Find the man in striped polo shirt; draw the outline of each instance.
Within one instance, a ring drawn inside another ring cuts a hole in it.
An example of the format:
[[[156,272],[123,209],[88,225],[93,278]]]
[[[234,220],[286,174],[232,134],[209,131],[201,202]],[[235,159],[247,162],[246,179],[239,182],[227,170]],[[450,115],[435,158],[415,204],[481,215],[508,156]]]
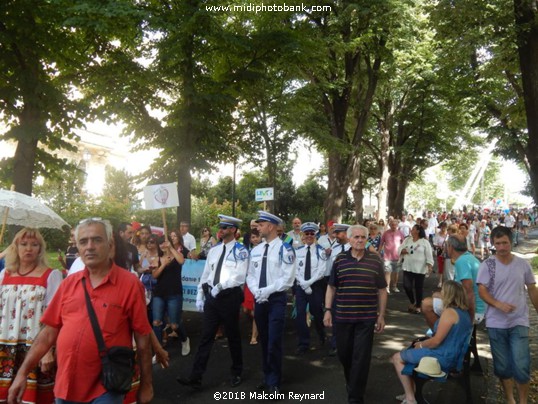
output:
[[[387,299],[387,285],[384,275],[384,264],[380,257],[375,253],[366,250],[368,230],[365,226],[355,225],[348,228],[347,233],[351,247],[348,251],[340,253],[336,258],[333,265],[325,298],[325,307],[324,324],[328,327],[335,323],[338,356],[344,368],[349,404],[355,404],[364,403],[364,396],[369,370],[374,333],[379,333],[383,332],[385,325],[384,317]]]

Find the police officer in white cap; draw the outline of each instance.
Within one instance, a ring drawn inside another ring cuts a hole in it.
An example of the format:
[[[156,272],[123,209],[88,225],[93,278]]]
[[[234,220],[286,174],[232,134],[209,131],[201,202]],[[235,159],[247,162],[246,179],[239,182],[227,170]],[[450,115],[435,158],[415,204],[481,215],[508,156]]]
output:
[[[232,360],[231,375],[231,386],[236,388],[241,382],[243,365],[239,319],[240,306],[243,300],[243,292],[241,288],[245,281],[248,264],[248,252],[244,246],[235,240],[235,235],[242,221],[231,216],[219,215],[220,221],[219,226],[221,230],[222,242],[210,249],[199,285],[196,305],[199,311],[204,311],[203,332],[190,376],[186,378],[179,377],[177,382],[196,388],[200,388],[202,376],[206,369],[215,335],[220,324],[224,325]]]
[[[334,232],[338,243],[333,246],[330,257],[327,261],[325,276],[328,278],[330,275],[334,261],[337,255],[350,249],[351,247],[348,241],[347,234],[347,229],[351,226],[346,224],[342,224],[334,223]]]
[[[295,278],[295,252],[292,246],[282,242],[277,233],[277,226],[282,224],[282,220],[273,214],[260,210],[258,221],[260,235],[264,238],[264,242],[252,249],[247,279],[247,284],[255,298],[255,320],[258,328],[260,344],[262,348],[262,356],[264,379],[260,387],[264,388],[271,394],[280,393],[283,351],[282,347],[285,324],[287,298],[285,293],[292,285]]]
[[[299,247],[296,251],[296,258],[297,262],[296,271],[296,285],[295,289],[296,307],[297,314],[296,319],[296,323],[299,339],[296,354],[301,355],[305,354],[308,350],[310,345],[310,332],[307,322],[306,316],[307,314],[306,309],[308,304],[310,314],[312,314],[316,331],[320,339],[321,345],[325,344],[325,328],[323,324],[323,305],[325,294],[325,288],[324,277],[327,261],[327,257],[323,248],[316,243],[316,234],[319,230],[319,226],[314,223],[309,222],[302,224],[301,230],[304,240],[304,246]]]

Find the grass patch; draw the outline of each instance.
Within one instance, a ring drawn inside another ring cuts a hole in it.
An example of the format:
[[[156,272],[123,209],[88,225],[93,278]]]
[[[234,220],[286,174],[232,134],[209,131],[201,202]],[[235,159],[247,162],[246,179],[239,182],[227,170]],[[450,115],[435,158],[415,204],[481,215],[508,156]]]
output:
[[[54,269],[62,269],[62,266],[58,260],[58,252],[54,251],[48,251],[46,255],[47,257],[47,261],[50,267]]]

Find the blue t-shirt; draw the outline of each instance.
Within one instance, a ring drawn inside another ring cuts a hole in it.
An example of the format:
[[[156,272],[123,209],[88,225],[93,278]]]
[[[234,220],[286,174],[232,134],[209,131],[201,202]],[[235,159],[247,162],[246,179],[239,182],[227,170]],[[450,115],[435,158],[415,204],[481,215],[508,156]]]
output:
[[[480,261],[473,255],[469,252],[466,252],[458,258],[455,263],[455,280],[460,283],[466,279],[472,279],[474,295],[475,295],[475,313],[485,313],[486,310],[486,306],[483,300],[479,297],[477,280],[479,267],[480,267]]]

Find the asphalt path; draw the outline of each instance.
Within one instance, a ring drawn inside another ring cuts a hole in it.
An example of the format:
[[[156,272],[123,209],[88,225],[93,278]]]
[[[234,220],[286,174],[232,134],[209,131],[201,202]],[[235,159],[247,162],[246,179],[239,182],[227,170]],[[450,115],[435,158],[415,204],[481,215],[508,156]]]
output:
[[[229,386],[231,360],[226,339],[215,341],[207,370],[202,381],[202,389],[197,391],[177,383],[176,376],[189,376],[201,333],[202,313],[184,313],[185,326],[191,341],[191,354],[183,358],[180,353],[180,342],[176,339],[170,339],[166,349],[170,352],[171,362],[169,369],[164,369],[154,366],[154,384],[155,396],[154,403],[214,403],[218,401],[265,402],[269,400],[260,396],[256,388],[262,379],[261,364],[261,349],[259,345],[249,345],[250,321],[245,315],[241,314],[241,324],[244,362],[243,383],[234,389]],[[328,346],[322,347],[316,346],[317,339],[312,326],[311,333],[314,346],[306,355],[298,357],[294,355],[297,343],[294,322],[291,318],[292,305],[289,303],[284,345],[283,378],[281,388],[285,398],[279,402],[287,403],[308,402],[347,403],[344,376],[338,357],[328,357]],[[366,396],[366,403],[396,403],[395,396],[403,392],[393,367],[388,359],[395,353],[406,347],[413,338],[424,335],[427,328],[421,315],[407,313],[408,302],[400,284],[401,293],[392,293],[389,297],[385,332],[375,336],[375,339]],[[459,384],[450,381],[445,383],[430,382],[424,387],[425,397],[432,403],[460,403],[465,401],[465,395]],[[473,374],[471,383],[473,391],[474,403],[485,403],[487,385],[482,374]],[[432,276],[425,281],[425,296],[429,296],[435,289],[438,277]],[[480,343],[488,343],[484,332],[479,332]],[[317,399],[311,399],[311,394],[318,394]],[[483,365],[487,373],[486,358]]]

